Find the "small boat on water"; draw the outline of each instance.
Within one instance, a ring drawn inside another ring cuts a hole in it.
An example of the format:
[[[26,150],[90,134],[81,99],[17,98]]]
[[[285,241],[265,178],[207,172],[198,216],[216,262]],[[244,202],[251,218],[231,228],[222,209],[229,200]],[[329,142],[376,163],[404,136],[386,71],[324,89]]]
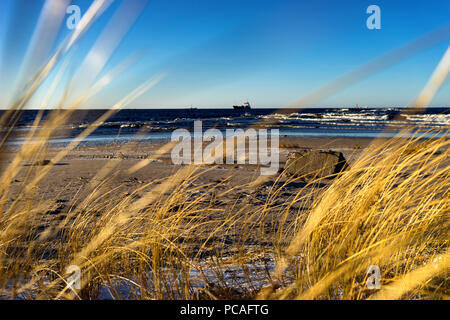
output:
[[[244,102],[243,105],[239,106],[233,106],[234,110],[250,110],[251,108],[250,104],[248,103],[250,102]]]

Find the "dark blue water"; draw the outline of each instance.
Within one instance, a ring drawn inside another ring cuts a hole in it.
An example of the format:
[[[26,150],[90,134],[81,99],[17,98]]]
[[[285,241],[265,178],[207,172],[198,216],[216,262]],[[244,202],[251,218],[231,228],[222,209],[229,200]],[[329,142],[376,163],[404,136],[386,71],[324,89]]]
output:
[[[98,144],[132,140],[139,133],[141,139],[147,140],[151,139],[168,140],[174,130],[182,128],[192,130],[194,121],[201,120],[203,129],[216,128],[221,130],[230,129],[243,129],[253,126],[259,128],[276,129],[280,130],[280,134],[293,137],[367,137],[371,138],[381,136],[390,137],[396,135],[401,129],[413,127],[417,130],[447,130],[450,123],[450,108],[430,108],[420,113],[415,112],[410,109],[390,108],[357,109],[329,108],[316,108],[314,109],[288,110],[268,109],[235,110],[231,109],[168,109],[122,110],[110,118],[95,130],[93,134],[84,140],[84,143],[93,143]],[[66,143],[78,135],[90,124],[95,122],[106,110],[76,110],[67,122],[62,125],[52,138],[53,143]],[[23,136],[30,128],[37,114],[37,110],[25,110],[15,125],[16,141],[20,143]],[[51,111],[44,111],[43,121],[49,117]]]

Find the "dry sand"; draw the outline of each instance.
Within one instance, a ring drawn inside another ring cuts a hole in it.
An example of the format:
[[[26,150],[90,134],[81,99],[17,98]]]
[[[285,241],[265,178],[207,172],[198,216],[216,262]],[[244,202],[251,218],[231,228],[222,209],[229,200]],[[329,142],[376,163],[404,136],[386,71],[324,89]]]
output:
[[[56,164],[40,183],[35,193],[35,203],[44,203],[48,201],[54,204],[51,212],[43,212],[42,229],[48,228],[65,217],[67,213],[86,197],[84,192],[92,181],[105,182],[107,186],[102,195],[117,200],[130,196],[138,198],[145,196],[148,190],[165,181],[183,166],[172,164],[170,153],[166,153],[156,160],[150,162],[143,168],[131,174],[127,171],[141,161],[154,155],[165,143],[161,142],[146,142],[134,144],[93,146],[79,147],[70,152],[63,160]],[[216,217],[218,221],[230,213],[228,208],[233,207],[233,211],[245,213],[256,205],[264,204],[268,198],[277,175],[268,177],[258,184],[249,184],[260,177],[260,167],[253,165],[216,165],[196,166],[200,174],[196,180],[189,183],[193,191],[187,195],[193,197],[203,194],[208,196],[205,206],[213,206],[224,209],[218,212]],[[373,139],[347,138],[328,139],[324,138],[281,138],[280,143],[280,167],[282,168],[289,152],[301,148],[308,148],[341,151],[351,166]],[[279,222],[278,214],[306,184],[301,181],[285,185],[272,204],[274,209],[265,219],[265,232],[270,233],[276,228]],[[22,171],[14,180],[6,206],[9,206],[19,190],[24,186],[25,176],[30,169],[36,168],[30,161],[24,161]],[[228,252],[222,254],[230,254],[235,250],[233,234],[228,233],[225,238],[220,236],[210,239],[211,249],[220,248]],[[261,237],[254,236],[250,231],[245,245],[250,249],[252,245],[259,246],[271,245],[270,241],[261,244]],[[209,230],[205,230],[205,235],[196,234],[194,238],[189,240],[189,246],[193,248],[204,241]],[[290,208],[291,215],[287,217],[286,222],[291,221],[307,207]],[[97,176],[107,166],[113,167],[113,174],[108,174],[108,182]],[[44,160],[50,160],[61,148],[50,148]],[[6,152],[2,160],[3,167],[12,159],[14,152]],[[313,187],[318,192],[331,182],[325,181]]]
[[[110,163],[118,166],[114,170],[116,176],[111,183],[111,188],[121,186],[120,190],[124,193],[132,191],[144,184],[156,180],[162,181],[180,169],[181,165],[173,165],[169,153],[163,154],[159,159],[152,161],[147,165],[133,174],[128,174],[127,170],[141,161],[154,155],[156,151],[166,143],[160,142],[146,142],[137,144],[91,146],[79,147],[72,151],[60,162],[55,165],[47,176],[41,181],[37,195],[38,199],[44,200],[58,198],[61,202],[68,201],[97,175],[99,171]],[[355,138],[290,138],[280,140],[280,167],[283,167],[288,153],[299,148],[308,148],[341,151],[351,165],[373,139]],[[229,187],[234,187],[248,183],[260,176],[260,167],[253,165],[239,165],[225,165],[203,166],[198,169],[204,172],[198,182],[202,184],[214,183],[230,176]],[[2,168],[11,161],[14,152],[9,151],[6,158],[2,159]],[[45,159],[51,159],[61,148],[50,148]],[[18,175],[14,183],[18,185],[23,181],[26,170],[22,170],[21,174]],[[23,166],[30,166],[31,162],[24,162]]]

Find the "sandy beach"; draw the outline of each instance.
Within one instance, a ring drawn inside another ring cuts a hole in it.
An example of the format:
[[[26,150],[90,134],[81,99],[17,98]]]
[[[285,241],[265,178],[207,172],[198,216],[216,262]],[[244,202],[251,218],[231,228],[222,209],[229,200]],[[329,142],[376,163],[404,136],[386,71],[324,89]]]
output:
[[[103,190],[98,195],[104,204],[100,204],[96,211],[99,216],[108,211],[109,205],[130,197],[135,201],[147,196],[150,190],[170,180],[169,177],[188,165],[173,165],[169,152],[164,153],[157,159],[148,161],[140,170],[130,173],[130,169],[152,157],[166,142],[144,142],[140,143],[117,144],[77,147],[66,155],[60,162],[56,163],[37,186],[34,201],[52,210],[42,213],[40,225],[43,230],[51,230],[80,204],[97,188]],[[298,218],[298,212],[305,209],[300,203],[296,204],[287,217],[280,219],[282,212],[299,192],[318,192],[332,181],[323,179],[320,184],[308,185],[303,179],[283,185],[287,178],[275,182],[279,177],[279,173],[271,176],[260,176],[259,166],[246,164],[190,166],[196,179],[189,179],[185,188],[189,190],[184,201],[193,201],[199,197],[204,208],[217,208],[213,214],[209,209],[202,214],[204,219],[223,220],[229,213],[230,207],[236,213],[235,222],[244,217],[256,207],[268,201],[274,189],[280,188],[272,202],[273,208],[265,218],[265,232],[268,237],[276,233],[280,222],[289,223]],[[289,152],[304,148],[338,151],[342,152],[350,165],[355,161],[373,140],[362,138],[281,138],[280,143],[280,173],[283,169]],[[236,244],[241,233],[237,231],[218,234],[211,239],[206,239],[216,226],[212,224],[204,228],[203,234],[198,233],[190,239],[183,237],[189,248],[196,248],[206,241],[211,245],[211,250],[202,250],[202,256],[216,248],[223,250],[221,254],[228,255],[237,250]],[[16,199],[16,195],[24,186],[25,176],[32,170],[43,165],[24,161],[23,168],[12,183],[10,195],[6,203],[6,208]],[[256,234],[262,230],[253,230],[247,235],[246,250],[252,250],[252,246],[272,248],[271,238],[263,239]],[[50,148],[42,161],[51,159],[63,148]],[[173,187],[159,195],[162,199],[170,198],[175,193]],[[5,153],[2,161],[4,166],[9,163],[15,152]],[[103,170],[110,168],[106,180],[102,175]],[[225,234],[227,245],[222,244]]]
[[[119,188],[114,192],[113,197],[121,196],[136,189],[140,186],[153,182],[162,181],[180,169],[181,165],[174,165],[170,157],[170,152],[166,152],[156,159],[149,162],[141,169],[131,174],[128,170],[143,160],[151,158],[166,142],[145,142],[136,144],[132,143],[120,145],[116,144],[78,147],[65,156],[63,160],[55,164],[51,170],[51,174],[45,176],[39,185],[39,190],[37,194],[38,199],[44,201],[56,198],[62,202],[72,201],[75,195],[81,191],[104,167],[112,163],[114,167],[114,179],[110,182],[113,189]],[[280,167],[283,167],[289,152],[304,148],[339,151],[343,153],[345,157],[350,164],[355,161],[364,149],[370,144],[373,139],[357,138],[286,138],[280,140]],[[201,173],[198,184],[216,184],[226,178],[230,179],[228,184],[229,188],[244,186],[259,177],[259,166],[246,164],[237,165],[219,164],[220,165],[196,166]],[[51,159],[63,148],[49,148],[45,160]],[[11,161],[14,151],[9,151],[4,153],[3,166]],[[27,171],[23,169],[14,182],[17,188]],[[24,160],[23,166],[29,166],[33,164]],[[273,181],[277,175],[268,178]],[[14,190],[10,195],[14,199]]]

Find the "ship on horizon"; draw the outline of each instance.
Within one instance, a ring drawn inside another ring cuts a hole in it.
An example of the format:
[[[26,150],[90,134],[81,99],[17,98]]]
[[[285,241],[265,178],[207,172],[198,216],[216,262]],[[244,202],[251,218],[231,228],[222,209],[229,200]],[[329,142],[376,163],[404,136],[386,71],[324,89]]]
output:
[[[250,110],[251,108],[250,104],[248,103],[250,102],[244,102],[243,105],[238,106],[236,105],[233,106],[234,110]]]

